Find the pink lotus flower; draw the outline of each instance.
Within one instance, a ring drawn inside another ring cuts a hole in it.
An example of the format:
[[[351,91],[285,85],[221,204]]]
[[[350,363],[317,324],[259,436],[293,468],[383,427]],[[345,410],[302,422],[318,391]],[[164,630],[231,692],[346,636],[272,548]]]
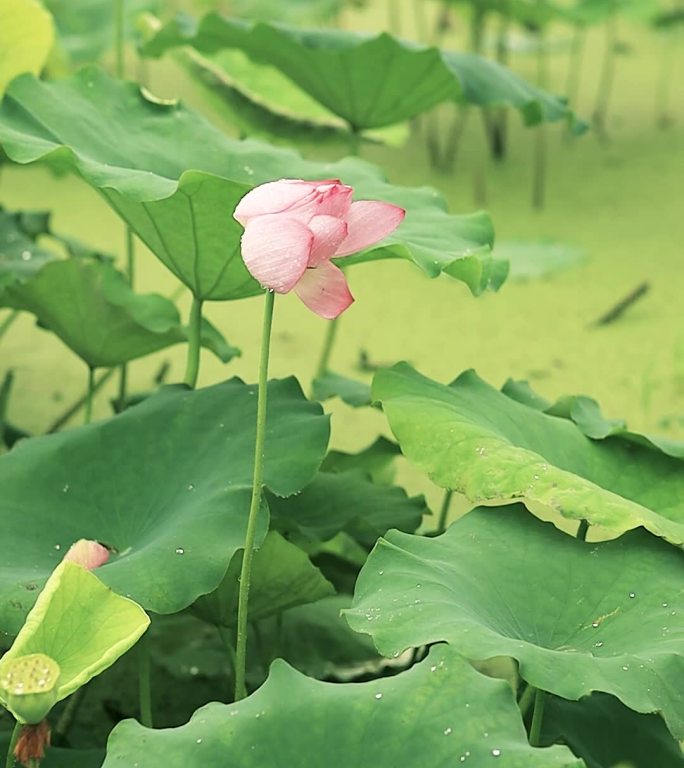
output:
[[[71,545],[63,559],[67,561],[75,563],[89,570],[96,568],[107,562],[110,553],[108,549],[94,540],[81,539]]]
[[[298,296],[313,312],[327,319],[334,319],[352,304],[353,299],[342,271],[331,262],[332,258],[350,255],[375,244],[396,229],[403,219],[406,211],[392,204],[378,201],[352,201],[353,189],[337,180],[311,181],[284,179],[257,186],[243,197],[233,215],[245,228],[242,238],[242,256],[248,271],[264,287],[279,293],[287,293],[294,289]]]

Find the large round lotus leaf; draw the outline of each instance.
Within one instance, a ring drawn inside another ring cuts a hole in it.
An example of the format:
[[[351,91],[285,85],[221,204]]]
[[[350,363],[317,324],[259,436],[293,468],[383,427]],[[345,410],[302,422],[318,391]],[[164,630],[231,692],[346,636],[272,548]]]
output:
[[[109,739],[107,756],[103,768],[138,763],[139,768],[201,768],[220,765],[224,768],[326,768],[330,766],[387,768],[459,765],[461,761],[471,768],[535,768],[581,768],[582,764],[564,746],[538,750],[529,746],[510,687],[504,682],[484,677],[448,647],[434,649],[426,660],[402,675],[366,683],[334,684],[312,680],[295,671],[282,661],[275,661],[266,684],[248,698],[232,705],[210,704],[197,711],[188,724],[176,729],[151,731],[130,720],[117,726]]]
[[[620,440],[592,441],[570,420],[549,415],[506,396],[469,371],[447,386],[424,377],[405,363],[377,373],[373,385],[373,396],[381,403],[404,453],[439,485],[465,494],[472,503],[496,504],[516,500],[544,506],[574,521],[584,519],[614,536],[639,525],[675,544],[684,544],[684,474],[682,461],[647,446]]]
[[[118,593],[131,597],[147,609],[164,614],[178,611],[218,586],[234,553],[242,547],[251,491],[257,387],[235,380],[192,392],[181,386],[169,387],[113,419],[54,435],[25,440],[0,458],[0,524],[4,544],[0,552],[0,629],[12,634],[18,630],[42,583],[71,544],[81,538],[97,539],[114,550],[108,562],[98,570],[98,576]],[[307,401],[294,378],[270,382],[264,483],[275,495],[296,493],[312,479],[326,449],[330,426],[319,405]],[[262,520],[259,541],[264,537],[266,520]]]
[[[39,73],[45,63],[53,42],[54,34],[52,18],[38,0],[4,0],[0,9],[0,97],[8,84],[17,74],[28,72]]]
[[[379,542],[359,575],[352,610],[346,614],[352,628],[370,634],[383,655],[392,656],[412,646],[447,640],[469,659],[509,656],[519,661],[521,676],[534,686],[573,701],[594,691],[611,693],[637,712],[661,712],[675,737],[684,738],[684,700],[680,694],[684,679],[684,553],[645,532],[631,532],[617,540],[592,544],[574,539],[529,515],[521,506],[492,510],[480,507],[452,525],[444,535],[433,539],[393,532]]]
[[[344,261],[348,264],[380,258],[410,259],[432,278],[443,272],[466,283],[474,294],[499,286],[506,277],[506,263],[493,259],[489,250],[494,236],[488,215],[480,213],[465,217],[448,214],[444,199],[431,188],[404,188],[388,184],[376,168],[356,158],[328,164],[305,160],[295,152],[255,141],[232,141],[200,116],[179,105],[160,104],[145,97],[135,85],[114,80],[95,68],[85,68],[69,79],[45,84],[29,74],[14,81],[0,107],[0,144],[12,160],[24,164],[46,159],[73,169],[102,194],[158,258],[200,298],[215,300],[242,298],[260,293],[260,286],[249,275],[240,257],[239,246],[242,228],[231,216],[237,201],[253,186],[276,178],[339,178],[354,187],[356,199],[388,200],[404,207],[408,215],[397,230],[378,245]]]
[[[142,47],[148,55],[158,56],[171,47],[188,44],[203,52],[210,53],[227,48],[238,48],[257,62],[269,64],[278,69],[312,97],[357,130],[387,126],[413,117],[446,100],[462,101],[482,105],[510,105],[520,109],[527,123],[573,117],[572,113],[564,102],[530,85],[506,68],[477,56],[450,52],[399,40],[386,33],[375,36],[344,30],[303,29],[264,23],[251,23],[210,13],[198,23],[184,16],[170,22]]]

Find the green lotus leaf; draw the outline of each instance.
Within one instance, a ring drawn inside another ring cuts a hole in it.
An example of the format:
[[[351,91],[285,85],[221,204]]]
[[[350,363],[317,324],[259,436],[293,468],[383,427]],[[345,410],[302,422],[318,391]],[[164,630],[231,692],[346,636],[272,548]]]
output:
[[[96,539],[113,549],[109,561],[96,572],[103,582],[155,613],[174,613],[219,585],[235,552],[242,548],[251,492],[257,388],[235,379],[193,392],[182,386],[168,387],[112,419],[49,436],[26,439],[0,458],[0,525],[5,543],[0,554],[0,629],[11,635],[17,632],[41,585],[68,547],[79,538]],[[274,494],[288,496],[311,482],[326,450],[330,425],[320,406],[306,400],[294,378],[270,382],[264,483]],[[264,538],[267,522],[262,514],[257,543]]]
[[[645,446],[619,441],[592,441],[572,422],[539,411],[514,400],[485,383],[472,371],[464,373],[448,387],[424,377],[405,363],[377,373],[372,393],[381,403],[404,454],[428,474],[437,485],[463,493],[474,504],[499,504],[520,499],[534,512],[538,505],[571,520],[585,520],[613,537],[639,525],[677,545],[684,544],[684,477],[681,461]]]
[[[660,436],[644,435],[628,430],[625,422],[621,419],[606,419],[603,415],[599,405],[594,399],[584,396],[568,396],[560,399],[546,410],[549,414],[571,419],[588,437],[595,439],[616,438],[660,451],[675,458],[684,459],[684,441]]]
[[[313,396],[315,400],[323,401],[337,396],[346,404],[356,408],[370,405],[372,400],[370,386],[365,383],[329,371],[316,377],[313,383]]]
[[[54,18],[59,43],[73,65],[90,63],[100,58],[102,54],[114,47],[115,35],[115,6],[105,0],[79,0],[78,4],[65,0],[45,0],[45,5],[52,14]],[[136,17],[143,11],[159,11],[162,6],[161,0],[126,0],[124,11],[124,21],[123,32],[125,41],[133,37]]]
[[[625,441],[654,449],[675,458],[684,459],[684,441],[653,435],[645,435],[628,430],[624,419],[608,419],[603,416],[600,406],[594,399],[583,395],[564,396],[552,403],[533,391],[528,382],[508,380],[502,388],[502,392],[517,401],[552,415],[572,420],[584,434],[593,439],[619,438]]]
[[[305,552],[285,539],[275,531],[270,531],[254,555],[249,598],[249,621],[259,621],[298,605],[314,602],[335,593],[334,588],[311,562]],[[233,556],[225,576],[220,585],[211,594],[200,597],[193,607],[194,614],[218,626],[233,627],[237,622],[239,581],[244,549]]]
[[[178,311],[171,301],[157,294],[135,294],[122,274],[109,264],[72,258],[57,260],[45,265],[30,279],[8,285],[0,297],[0,305],[33,313],[41,326],[53,332],[91,368],[114,366],[187,340],[187,333],[181,323]],[[228,345],[215,328],[206,324],[203,341],[226,362],[239,351]]]
[[[551,744],[561,739],[580,757],[584,760],[588,768],[612,768],[618,765],[628,765],[632,768],[682,768],[684,764],[684,755],[681,747],[668,731],[662,719],[657,715],[643,715],[628,709],[617,699],[606,694],[595,693],[577,702],[572,702],[551,696],[546,700],[542,733],[542,744]]]
[[[466,283],[474,294],[499,286],[505,278],[507,265],[490,255],[493,233],[488,215],[480,213],[467,216],[449,215],[444,198],[430,188],[403,188],[388,184],[376,168],[356,158],[329,164],[307,161],[295,152],[254,141],[235,141],[223,135],[200,116],[179,105],[162,104],[145,97],[135,85],[114,80],[95,68],[85,68],[69,79],[44,84],[32,76],[23,76],[14,81],[0,107],[0,143],[11,160],[24,164],[41,160],[59,163],[74,170],[99,191],[165,265],[201,299],[220,300],[253,296],[261,291],[244,266],[238,250],[242,229],[231,216],[237,201],[253,186],[275,178],[340,178],[354,187],[356,198],[389,200],[409,211],[402,225],[389,237],[371,249],[344,260],[347,265],[380,258],[409,258],[432,278],[443,272]]]
[[[348,453],[334,450],[329,452],[321,466],[322,471],[333,473],[337,472],[360,471],[378,484],[390,484],[394,481],[395,469],[395,461],[401,454],[400,448],[396,443],[381,436],[368,446],[357,453]]]
[[[311,483],[298,494],[287,499],[271,498],[269,504],[273,524],[277,529],[289,534],[298,533],[311,540],[325,541],[343,531],[368,549],[372,547],[377,539],[390,528],[413,532],[419,527],[423,515],[428,512],[423,496],[409,498],[403,490],[395,486],[374,484],[364,473],[357,470],[337,473],[319,472]]]
[[[47,222],[49,214],[44,214],[6,211],[0,207],[0,302],[2,302],[2,290],[6,285],[33,276],[47,262],[57,258],[54,253],[36,242],[37,236],[48,233]]]
[[[189,44],[202,53],[213,53],[222,49],[239,48],[256,62],[272,65],[331,112],[342,118],[356,131],[386,126],[405,121],[444,101],[453,100],[481,105],[510,105],[520,110],[528,124],[565,118],[574,121],[572,113],[562,101],[532,86],[502,66],[474,55],[449,52],[399,40],[386,33],[374,36],[343,30],[303,29],[259,22],[247,22],[210,13],[197,23],[185,16],[172,20],[143,46],[143,54],[157,57],[170,48]]]
[[[52,572],[9,651],[0,659],[0,680],[10,667],[24,657],[36,654],[45,655],[57,665],[58,675],[55,702],[65,698],[110,666],[124,653],[133,646],[149,625],[149,619],[143,609],[131,600],[116,594],[101,582],[95,574],[72,562],[62,562]],[[10,706],[8,691],[0,690],[0,701],[6,706]],[[23,719],[19,711],[17,718]]]
[[[533,749],[528,743],[510,688],[504,682],[484,677],[449,648],[435,648],[425,661],[401,675],[367,683],[333,684],[308,679],[279,660],[273,664],[267,683],[250,697],[232,705],[210,704],[197,711],[188,724],[176,729],[151,731],[130,720],[116,726],[108,742],[108,753],[103,768],[137,762],[140,768],[192,768],[209,765],[221,765],[232,768],[278,768],[293,765],[309,768],[331,765],[417,768],[424,765],[428,754],[431,765],[458,765],[462,756],[472,768],[490,768],[493,762],[506,768],[581,768],[582,764],[565,748]]]
[[[38,0],[4,0],[0,12],[0,95],[4,92],[9,82],[17,75],[27,72],[39,74],[46,60],[53,43],[54,34],[52,18],[50,14]]]
[[[205,56],[192,49],[182,48],[174,52],[174,58],[198,85],[209,102],[237,131],[240,135],[266,139],[291,146],[321,144],[349,146],[354,138],[344,123],[311,100],[315,108],[300,112],[294,105],[301,101],[298,91],[287,79],[282,76],[267,89],[267,97],[251,88],[244,82],[245,58],[239,51],[227,51],[212,57]],[[236,68],[234,60],[237,56],[241,58],[242,68]],[[256,66],[246,60],[248,72]],[[237,54],[226,63],[227,54]],[[278,76],[272,69],[266,68],[269,74]],[[280,106],[286,100],[286,107]]]
[[[233,13],[238,17],[256,18],[273,21],[275,20],[300,24],[309,21],[320,23],[330,22],[340,13],[345,4],[344,0],[293,0],[285,4],[277,0],[237,0],[231,7]]]
[[[370,634],[381,653],[390,657],[412,647],[445,640],[466,657],[477,661],[505,655],[518,660],[520,676],[533,686],[574,701],[594,691],[608,692],[639,713],[661,712],[675,739],[684,736],[684,701],[679,693],[684,680],[684,626],[680,618],[684,609],[684,553],[644,531],[633,531],[615,540],[595,544],[579,541],[530,516],[521,505],[495,510],[479,508],[459,519],[439,538],[423,538],[392,531],[379,542],[359,575],[352,609],[345,614],[353,629]]]
[[[271,658],[281,657],[293,667],[307,675],[320,679],[330,679],[346,681],[364,674],[374,673],[388,662],[379,656],[370,638],[351,630],[347,622],[341,615],[341,611],[351,605],[351,596],[339,594],[285,611],[278,621],[267,622],[260,627],[262,642],[271,650]]]

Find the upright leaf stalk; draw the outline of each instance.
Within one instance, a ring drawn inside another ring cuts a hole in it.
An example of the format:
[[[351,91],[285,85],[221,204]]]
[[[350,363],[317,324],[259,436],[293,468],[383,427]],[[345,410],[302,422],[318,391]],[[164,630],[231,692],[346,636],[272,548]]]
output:
[[[235,701],[246,697],[246,656],[249,594],[256,528],[262,495],[267,401],[267,382],[273,312],[275,295],[273,291],[267,291],[265,299],[259,369],[256,429],[252,491],[239,585],[235,670]]]
[[[188,331],[188,347],[185,378],[185,383],[192,388],[196,387],[199,369],[201,338],[202,312],[202,300],[193,296]]]

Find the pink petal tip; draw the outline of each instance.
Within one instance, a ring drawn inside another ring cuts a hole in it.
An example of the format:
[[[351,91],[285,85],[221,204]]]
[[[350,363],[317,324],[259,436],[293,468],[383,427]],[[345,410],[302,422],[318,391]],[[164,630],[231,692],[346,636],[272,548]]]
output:
[[[110,553],[108,549],[94,540],[80,539],[72,545],[63,558],[66,561],[75,563],[89,570],[94,569],[106,563],[109,557]]]

